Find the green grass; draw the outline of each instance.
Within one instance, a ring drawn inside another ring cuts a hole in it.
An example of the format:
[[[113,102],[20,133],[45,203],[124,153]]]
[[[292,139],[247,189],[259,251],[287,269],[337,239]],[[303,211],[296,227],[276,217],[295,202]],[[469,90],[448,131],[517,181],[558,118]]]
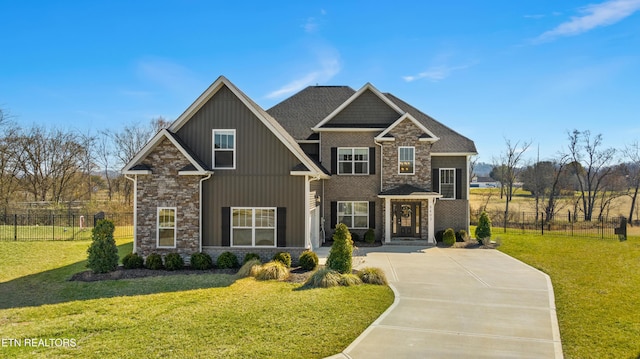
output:
[[[301,290],[299,284],[272,281],[261,282],[251,278],[238,279],[230,275],[203,274],[199,275],[180,275],[87,283],[66,281],[72,274],[86,269],[84,260],[89,241],[51,242],[0,242],[0,339],[74,339],[78,345],[74,348],[30,347],[0,347],[0,357],[77,357],[81,358],[206,357],[220,358],[233,357],[291,357],[320,358],[339,353],[393,302],[393,293],[388,287],[369,285],[323,289]],[[121,257],[132,250],[131,239],[117,241]]]
[[[508,233],[495,233],[492,239],[498,238],[501,243],[500,250],[549,274],[554,288],[558,319],[565,358],[640,358],[640,238],[632,237],[625,242],[587,238],[546,235],[539,235]]]

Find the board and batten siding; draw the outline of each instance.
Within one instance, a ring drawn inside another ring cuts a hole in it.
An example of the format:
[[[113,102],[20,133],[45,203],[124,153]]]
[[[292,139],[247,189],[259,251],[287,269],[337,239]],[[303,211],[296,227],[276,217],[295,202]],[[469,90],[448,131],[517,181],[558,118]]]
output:
[[[285,207],[287,215],[286,226],[287,247],[303,247],[305,237],[304,176],[293,176],[289,173],[300,162],[276,136],[256,117],[252,111],[225,86],[219,90],[176,133],[207,166],[212,166],[212,129],[236,129],[236,169],[213,169],[214,175],[203,183],[203,246],[221,246],[222,207]]]

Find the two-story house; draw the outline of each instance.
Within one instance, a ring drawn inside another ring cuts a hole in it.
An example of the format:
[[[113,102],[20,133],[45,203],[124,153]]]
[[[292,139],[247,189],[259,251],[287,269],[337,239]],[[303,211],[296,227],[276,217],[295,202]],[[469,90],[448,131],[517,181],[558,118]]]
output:
[[[380,92],[369,83],[357,91],[345,86],[310,86],[266,111],[261,108],[224,77],[220,77],[167,129],[162,130],[124,167],[123,172],[134,184],[134,250],[140,254],[177,252],[186,256],[199,251],[208,252],[214,256],[228,250],[240,255],[250,252],[258,253],[266,259],[278,251],[289,251],[294,257],[304,250],[320,246],[340,221],[354,231],[362,236],[370,227],[385,244],[396,238],[415,238],[435,243],[434,232],[450,227],[469,230],[469,157],[477,153],[474,143],[391,94]]]

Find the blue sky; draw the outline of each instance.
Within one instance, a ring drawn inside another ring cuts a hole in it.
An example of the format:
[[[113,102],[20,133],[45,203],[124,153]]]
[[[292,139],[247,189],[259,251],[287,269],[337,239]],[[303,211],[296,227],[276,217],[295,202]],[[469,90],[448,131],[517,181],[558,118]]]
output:
[[[93,133],[134,123],[145,123],[157,116],[174,120],[220,75],[226,76],[265,110],[308,85],[347,85],[357,90],[369,81],[382,92],[391,92],[476,142],[481,161],[490,162],[505,149],[505,140],[534,142],[529,157],[535,158],[539,146],[541,158],[548,158],[567,147],[567,131],[577,129],[603,135],[605,146],[620,148],[640,139],[640,0],[551,1],[541,0],[511,1],[324,1],[12,1],[0,0],[0,106],[24,126],[35,124]]]

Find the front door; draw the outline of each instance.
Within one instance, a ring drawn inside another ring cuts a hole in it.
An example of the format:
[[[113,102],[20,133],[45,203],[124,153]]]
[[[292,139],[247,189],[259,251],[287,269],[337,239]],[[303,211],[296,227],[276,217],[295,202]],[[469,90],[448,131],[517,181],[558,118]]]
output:
[[[398,202],[392,204],[393,229],[392,231],[394,237],[419,237],[419,222],[420,202]]]

